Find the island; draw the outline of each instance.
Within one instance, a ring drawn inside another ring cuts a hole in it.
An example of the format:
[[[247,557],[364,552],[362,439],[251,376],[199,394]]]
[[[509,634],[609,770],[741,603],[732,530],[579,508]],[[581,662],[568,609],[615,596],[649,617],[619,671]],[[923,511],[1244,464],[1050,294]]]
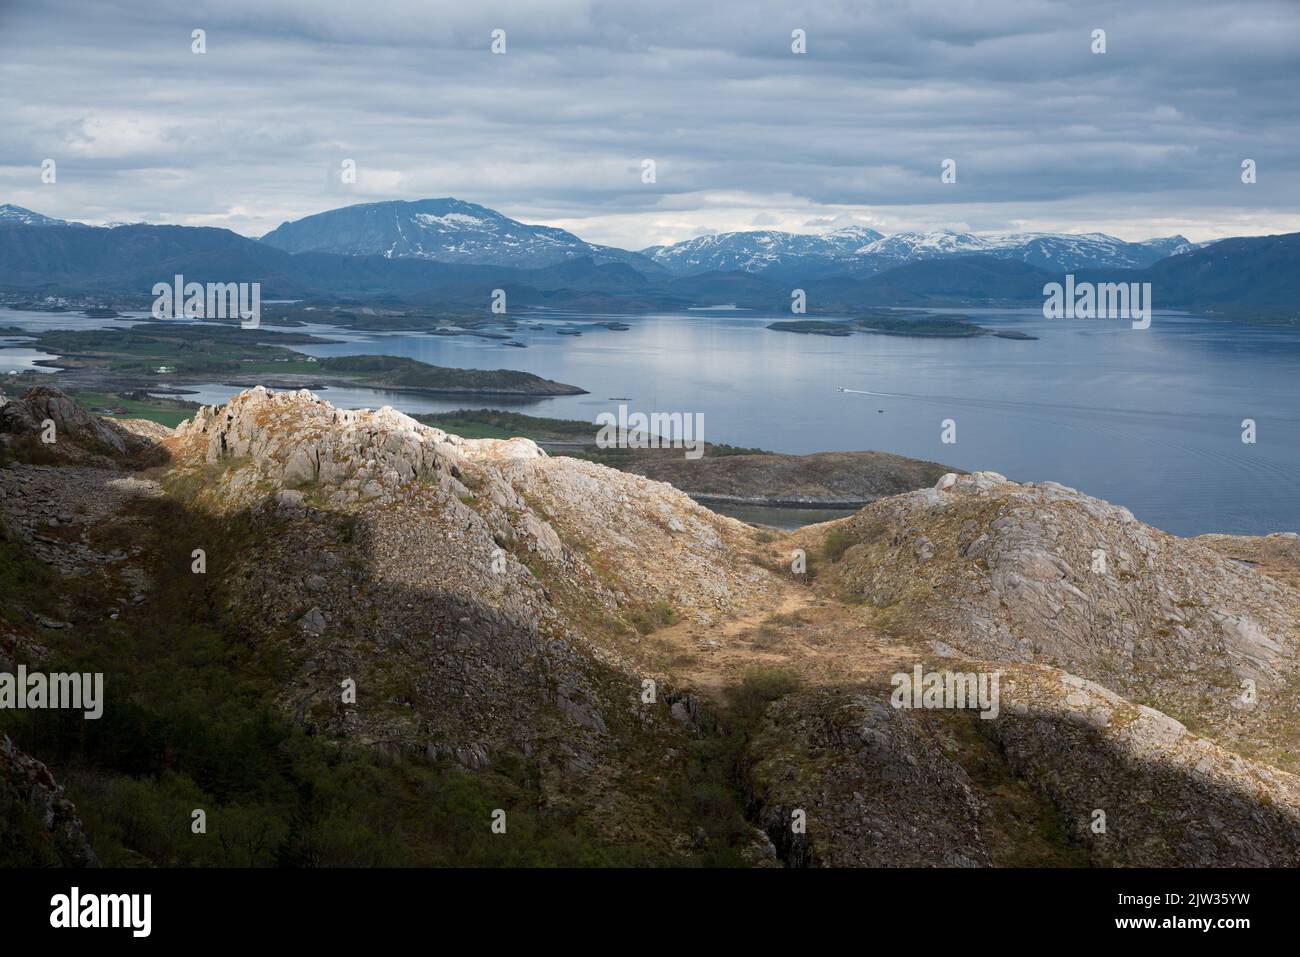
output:
[[[219,381],[242,388],[260,384],[273,388],[364,387],[410,393],[461,395],[502,395],[540,397],[586,394],[586,390],[521,371],[441,368],[408,357],[363,355],[317,358],[291,347],[328,345],[335,341],[301,332],[221,325],[161,321],[141,323],[126,330],[60,330],[26,333],[35,337],[34,347],[58,357],[35,363],[57,372],[25,372],[5,384],[15,386],[52,384],[66,391],[109,394],[150,391],[161,387]]]
[[[942,314],[936,315],[901,310],[892,312],[879,312],[857,317],[851,320],[797,320],[772,322],[766,328],[771,330],[804,334],[844,337],[859,332],[872,334],[924,338],[975,338],[988,336],[1018,340],[1036,340],[1037,337],[1013,330],[991,329],[972,322],[962,316]]]
[[[766,328],[777,331],[792,332],[798,334],[806,334],[842,337],[852,335],[855,330],[854,326],[846,321],[796,320],[790,321],[780,321],[769,324]]]
[[[481,370],[438,367],[411,358],[380,355],[358,355],[318,359],[320,372],[353,378],[352,384],[393,391],[439,394],[458,394],[552,396],[587,394],[586,390],[516,370]]]

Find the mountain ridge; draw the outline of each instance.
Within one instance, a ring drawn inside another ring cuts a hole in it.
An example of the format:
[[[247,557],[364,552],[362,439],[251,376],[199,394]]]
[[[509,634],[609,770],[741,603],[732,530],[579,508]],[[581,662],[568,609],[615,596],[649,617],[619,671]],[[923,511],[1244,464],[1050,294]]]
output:
[[[543,451],[528,439],[463,439],[392,410],[341,410],[310,393],[250,389],[172,429],[118,421],[168,461],[151,469],[129,450],[86,462],[78,448],[103,445],[96,427],[52,389],[4,404],[0,440],[16,458],[0,475],[0,514],[7,541],[60,575],[12,597],[64,622],[41,630],[31,615],[14,614],[3,648],[35,664],[89,643],[106,656],[114,694],[130,694],[126,749],[68,736],[32,713],[11,737],[44,780],[76,766],[64,820],[104,864],[269,863],[299,852],[300,833],[276,823],[302,814],[301,762],[279,761],[278,739],[315,769],[340,761],[385,797],[331,806],[329,826],[310,835],[312,864],[355,863],[358,845],[388,864],[494,859],[504,846],[486,827],[492,808],[505,808],[535,862],[629,861],[770,866],[1286,866],[1300,853],[1300,786],[1293,753],[1300,591],[1199,541],[1165,535],[1118,507],[1051,482],[1018,484],[992,472],[944,475],[932,486],[885,498],[845,519],[779,535],[709,512],[671,485]],[[266,711],[253,751],[209,741],[187,707],[218,721],[193,685],[245,667],[239,653],[274,664],[254,672]],[[261,843],[180,842],[112,798],[128,785],[135,798],[263,823]],[[972,704],[900,708],[890,687],[917,669],[1001,676],[1000,708],[987,718]],[[40,445],[40,417],[65,409],[55,448]],[[195,589],[189,616],[168,605],[180,588]],[[207,574],[190,574],[194,546],[207,547]],[[164,554],[122,546],[154,533]],[[377,842],[396,817],[404,823],[402,842]],[[172,777],[146,773],[156,764],[189,781],[177,796]],[[806,812],[807,832],[790,828],[792,809]],[[268,776],[279,786],[268,792],[242,784]],[[1093,548],[1109,554],[1109,571],[1097,572]],[[1257,683],[1258,700],[1242,697],[1242,678]],[[186,645],[203,614],[203,642]],[[340,683],[358,690],[340,705]]]
[[[391,200],[348,205],[287,221],[263,235],[251,238],[288,253],[314,252],[535,269],[589,257],[596,264],[623,262],[652,278],[661,273],[683,276],[720,271],[741,271],[778,278],[867,278],[896,266],[919,261],[981,254],[1017,260],[1046,269],[1143,268],[1166,257],[1204,247],[1178,235],[1136,242],[1124,241],[1102,233],[974,233],[943,229],[885,234],[864,225],[851,225],[823,232],[799,233],[775,229],[713,233],[672,244],[652,246],[636,251],[589,243],[561,228],[521,223],[485,206],[449,197],[409,201]],[[0,222],[27,225],[79,225],[14,206],[0,206]]]
[[[874,306],[1030,305],[1043,302],[1043,286],[1073,272],[1079,281],[1152,283],[1155,308],[1197,309],[1212,314],[1254,315],[1261,322],[1295,322],[1294,302],[1300,297],[1300,234],[1234,238],[1178,252],[1140,268],[1054,266],[1032,260],[1060,256],[1045,238],[1004,246],[1022,257],[969,252],[960,234],[942,233],[937,244],[943,255],[927,255],[866,276],[824,274],[825,262],[813,262],[809,276],[772,267],[764,271],[720,270],[674,274],[647,256],[584,255],[565,239],[549,265],[533,267],[443,261],[425,256],[356,255],[314,251],[292,253],[221,228],[134,224],[111,227],[0,222],[0,287],[24,291],[77,290],[84,293],[118,293],[142,298],[154,284],[178,273],[195,282],[261,282],[265,298],[380,296],[480,308],[499,288],[507,291],[511,307],[542,306],[633,312],[733,303],[743,308],[786,312],[793,287],[806,289],[812,314],[842,314]],[[859,238],[848,233],[839,240],[847,245]],[[1181,241],[1172,237],[1167,248],[1181,248]],[[889,236],[868,247],[892,242]]]
[[[523,224],[487,207],[449,197],[411,201],[394,200],[341,207],[284,223],[259,238],[261,242],[290,253],[319,252],[435,260],[449,263],[536,268],[551,266],[578,258],[591,258],[595,263],[628,262],[653,270],[653,263],[636,253],[588,243],[568,231],[552,227]]]

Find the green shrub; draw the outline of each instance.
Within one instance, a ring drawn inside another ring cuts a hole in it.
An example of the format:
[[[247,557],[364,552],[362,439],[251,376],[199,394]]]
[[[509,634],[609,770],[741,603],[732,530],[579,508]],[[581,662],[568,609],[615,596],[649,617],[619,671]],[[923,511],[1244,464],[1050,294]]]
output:
[[[831,562],[838,562],[845,552],[857,542],[853,535],[842,529],[834,529],[828,533],[823,542],[821,552],[822,557]]]
[[[667,602],[660,601],[649,605],[634,607],[628,610],[625,615],[641,635],[646,635],[661,628],[676,624],[680,619],[677,613]]]

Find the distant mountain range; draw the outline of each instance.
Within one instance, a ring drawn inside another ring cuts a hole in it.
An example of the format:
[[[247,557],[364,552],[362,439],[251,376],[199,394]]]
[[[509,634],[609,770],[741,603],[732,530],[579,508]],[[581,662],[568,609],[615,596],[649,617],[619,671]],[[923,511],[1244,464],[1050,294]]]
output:
[[[710,272],[746,272],[783,281],[837,277],[866,278],[909,263],[978,255],[1018,261],[1050,271],[1107,268],[1143,268],[1166,257],[1199,248],[1180,235],[1132,243],[1099,233],[1079,234],[1032,233],[985,235],[947,230],[885,234],[864,226],[850,226],[817,235],[768,230],[720,233],[636,252],[588,243],[566,230],[522,223],[491,209],[452,198],[361,204],[335,209],[285,223],[260,238],[262,243],[291,254],[308,252],[534,269],[585,259],[600,264],[621,261],[644,275],[690,276]],[[14,206],[0,206],[0,222],[27,225],[79,225]]]
[[[770,230],[726,233],[704,236],[667,246],[652,246],[641,252],[674,274],[685,275],[714,271],[740,271],[758,274],[785,275],[796,273],[808,277],[853,273],[859,265],[858,250],[882,238],[882,234],[867,227],[851,226],[823,234],[799,234]]]
[[[591,244],[560,228],[523,224],[489,208],[451,198],[399,201],[362,204],[331,210],[286,223],[260,238],[264,243],[290,253],[313,252],[423,259],[447,263],[539,268],[588,257],[596,263],[627,262],[644,270],[657,271],[654,263],[638,253]]]
[[[986,236],[943,230],[922,233],[906,232],[885,237],[859,250],[857,254],[875,273],[912,262],[980,255],[1017,261],[1051,271],[1093,268],[1144,268],[1163,258],[1191,250],[1194,245],[1181,235],[1132,243],[1099,233],[1077,234],[1029,233]]]
[[[955,231],[905,232],[887,236],[866,227],[851,227],[823,234],[809,235],[770,231],[724,233],[642,250],[645,254],[674,274],[683,275],[711,271],[742,271],[782,278],[798,279],[839,275],[862,279],[908,263],[980,255],[1023,262],[1049,271],[1095,268],[1143,268],[1159,260],[1195,248],[1182,235],[1133,243],[1103,234],[1062,234],[1032,233],[985,236]]]
[[[1181,235],[1135,243],[1098,233],[1076,235],[1033,233],[987,236],[955,231],[907,232],[887,236],[866,226],[851,226],[820,234],[801,234],[770,230],[722,233],[634,252],[587,243],[566,230],[521,223],[489,208],[451,198],[406,202],[398,201],[353,205],[288,222],[260,238],[267,244],[291,253],[313,252],[423,259],[451,263],[539,268],[586,257],[598,263],[623,262],[650,276],[660,268],[670,275],[686,276],[715,271],[752,273],[784,281],[843,276],[863,279],[908,263],[981,254],[1025,263],[1045,269],[1143,268],[1165,257],[1193,249],[1193,245]]]
[[[844,313],[876,305],[943,306],[1041,303],[1043,286],[1071,271],[1081,280],[1153,282],[1156,308],[1188,308],[1216,312],[1255,312],[1294,322],[1300,294],[1300,234],[1233,239],[1198,246],[1179,236],[1133,244],[1100,234],[1025,234],[986,236],[948,231],[885,236],[861,226],[814,235],[761,231],[722,234],[634,252],[590,244],[563,230],[522,224],[487,208],[449,199],[355,205],[284,224],[258,241],[218,228],[135,224],[101,228],[66,222],[14,206],[0,206],[0,289],[110,292],[140,296],[177,273],[198,282],[257,281],[266,297],[377,297],[480,307],[495,288],[507,288],[511,304],[628,311],[731,303],[754,310],[787,312],[794,284],[807,291],[810,313]]]

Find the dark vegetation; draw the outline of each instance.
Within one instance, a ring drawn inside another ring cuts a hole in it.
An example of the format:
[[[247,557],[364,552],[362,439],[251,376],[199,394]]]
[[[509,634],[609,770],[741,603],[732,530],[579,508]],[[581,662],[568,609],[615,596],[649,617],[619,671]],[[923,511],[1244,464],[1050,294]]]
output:
[[[971,338],[991,335],[1004,338],[1027,339],[1036,338],[1015,331],[993,330],[977,324],[957,315],[919,313],[913,310],[894,310],[890,311],[876,311],[849,321],[809,320],[777,321],[766,326],[769,330],[840,337],[852,335],[856,331],[885,335],[930,338]]]
[[[505,393],[540,394],[583,394],[583,390],[553,382],[529,373],[512,370],[480,370],[437,367],[410,358],[378,355],[354,355],[320,359],[317,367],[325,373],[356,377],[371,386],[428,391],[467,391],[484,392],[498,389]]]
[[[983,327],[956,316],[931,316],[933,317],[909,318],[868,317],[857,321],[864,331],[877,333],[922,337],[960,338],[986,335],[988,331]]]
[[[250,529],[240,522],[218,524],[172,501],[142,505],[134,535],[142,535],[158,585],[145,603],[127,609],[113,622],[104,607],[85,606],[75,631],[48,637],[54,657],[42,670],[104,672],[107,707],[97,722],[68,711],[4,711],[0,728],[27,751],[57,770],[103,863],[124,866],[598,865],[647,863],[641,850],[599,844],[571,820],[541,814],[527,760],[502,754],[489,772],[471,773],[446,765],[390,764],[310,735],[273,706],[274,693],[290,674],[278,642],[240,633],[226,617],[220,576],[191,574],[188,542],[206,542],[211,567],[233,562]],[[0,607],[16,621],[58,589],[51,573],[19,543],[0,541]],[[27,817],[0,807],[0,854],[32,854]],[[488,826],[494,808],[506,809],[512,841],[495,839]],[[191,813],[206,810],[209,834],[191,833]]]
[[[115,598],[99,582],[58,576],[13,537],[0,533],[0,611],[9,622],[29,621],[35,611],[72,619],[73,627],[39,634],[51,654],[40,663],[43,671],[104,673],[106,705],[101,719],[87,722],[78,711],[0,711],[0,731],[51,768],[66,788],[99,858],[107,866],[615,866],[679,864],[722,866],[746,864],[739,848],[752,839],[737,764],[758,704],[780,691],[781,680],[757,675],[736,691],[734,714],[689,739],[681,771],[658,803],[666,825],[695,838],[688,858],[600,839],[575,809],[541,808],[537,758],[515,753],[493,753],[489,771],[470,772],[450,763],[395,762],[320,737],[277,707],[277,696],[295,670],[293,645],[281,635],[243,633],[226,611],[229,599],[220,575],[191,573],[191,543],[205,543],[209,569],[232,567],[260,531],[247,518],[219,519],[185,505],[182,488],[170,496],[130,506],[129,521],[99,527],[93,532],[98,547],[138,548],[156,585],[139,605]],[[0,792],[0,864],[58,864],[58,856],[23,797]],[[494,808],[507,810],[510,840],[492,834],[489,825]],[[658,627],[676,618],[667,606],[645,609],[645,619]],[[206,811],[207,834],[192,833],[192,813]]]
[[[767,327],[769,330],[791,332],[801,334],[811,334],[841,337],[853,335],[854,329],[849,323],[841,321],[799,320],[771,322]]]

